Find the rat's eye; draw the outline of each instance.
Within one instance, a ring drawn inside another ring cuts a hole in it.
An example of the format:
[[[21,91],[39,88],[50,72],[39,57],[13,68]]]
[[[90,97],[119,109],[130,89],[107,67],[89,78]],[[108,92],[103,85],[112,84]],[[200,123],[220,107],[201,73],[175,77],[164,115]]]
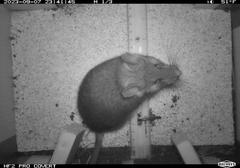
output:
[[[160,83],[162,79],[157,79],[159,80],[155,80],[154,83],[155,84],[156,84]]]
[[[155,67],[159,69],[161,69],[163,67],[159,64],[154,64]]]

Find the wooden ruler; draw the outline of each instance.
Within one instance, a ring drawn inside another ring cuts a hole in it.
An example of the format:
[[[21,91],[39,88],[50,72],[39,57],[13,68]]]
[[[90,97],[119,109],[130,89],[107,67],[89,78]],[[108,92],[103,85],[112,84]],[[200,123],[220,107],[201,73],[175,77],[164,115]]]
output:
[[[142,4],[128,4],[127,8],[128,26],[128,49],[130,53],[137,53],[147,55],[148,44],[147,33],[147,6]],[[151,142],[150,125],[149,121],[144,121],[139,124],[138,120],[138,116],[141,116],[141,118],[150,116],[149,115],[149,101],[147,100],[136,110],[135,115],[131,121],[130,123],[130,127],[131,159],[150,159],[151,157]]]

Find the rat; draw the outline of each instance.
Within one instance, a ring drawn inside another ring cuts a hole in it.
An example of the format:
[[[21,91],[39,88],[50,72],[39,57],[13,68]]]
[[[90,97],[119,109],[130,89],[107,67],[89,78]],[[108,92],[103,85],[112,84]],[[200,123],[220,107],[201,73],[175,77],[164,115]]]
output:
[[[95,133],[95,148],[89,164],[95,164],[103,141],[104,133],[115,131],[119,129],[131,118],[132,114],[145,100],[150,98],[163,89],[176,83],[179,79],[181,75],[181,72],[175,64],[169,65],[153,57],[140,54],[126,52],[121,55],[105,61],[99,64],[90,70],[83,79],[78,92],[78,98],[77,102],[78,106],[78,110],[83,121],[89,129]]]

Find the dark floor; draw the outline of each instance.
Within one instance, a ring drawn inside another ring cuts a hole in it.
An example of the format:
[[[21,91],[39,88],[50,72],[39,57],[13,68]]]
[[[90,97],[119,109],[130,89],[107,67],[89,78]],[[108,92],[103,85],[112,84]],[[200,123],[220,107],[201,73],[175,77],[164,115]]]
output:
[[[200,158],[203,163],[214,164],[218,163],[218,161],[231,160],[229,161],[240,162],[240,154],[235,146],[230,146],[226,145],[226,146],[220,145],[222,146],[195,146],[196,151]],[[134,163],[139,164],[184,164],[177,150],[174,146],[152,146],[152,156],[151,160],[135,160]],[[98,161],[99,164],[120,164],[124,161],[130,160],[130,147],[122,147],[120,148],[103,148],[100,153]],[[35,155],[51,156],[54,151],[35,151],[33,152],[27,152],[17,153],[13,158],[9,159],[9,163],[24,163],[30,156]],[[74,163],[86,163],[91,153],[92,153],[93,149],[89,149],[83,150],[84,149],[79,149],[73,162]]]

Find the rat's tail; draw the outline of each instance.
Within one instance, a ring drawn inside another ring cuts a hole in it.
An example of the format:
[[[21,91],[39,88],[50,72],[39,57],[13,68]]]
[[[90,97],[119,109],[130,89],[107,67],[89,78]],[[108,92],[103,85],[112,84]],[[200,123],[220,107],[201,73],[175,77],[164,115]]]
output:
[[[95,133],[95,138],[96,136],[95,141],[95,148],[94,150],[90,161],[89,164],[96,164],[99,154],[100,150],[101,149],[104,136],[104,133]]]

